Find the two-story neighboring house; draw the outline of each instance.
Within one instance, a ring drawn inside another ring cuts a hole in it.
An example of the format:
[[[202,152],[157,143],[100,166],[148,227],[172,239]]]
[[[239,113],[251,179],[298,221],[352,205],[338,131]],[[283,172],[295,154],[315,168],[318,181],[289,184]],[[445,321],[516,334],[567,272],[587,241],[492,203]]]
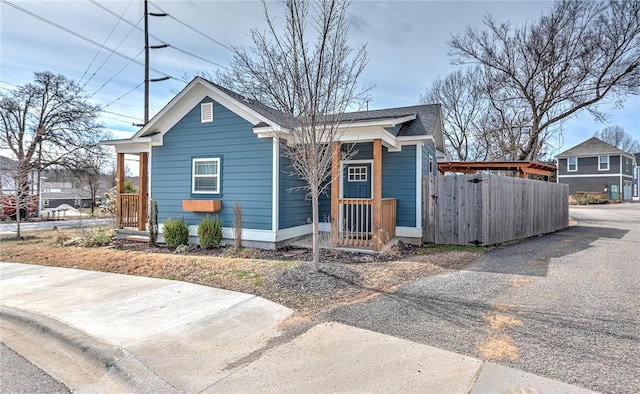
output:
[[[574,195],[579,192],[592,193],[606,192],[607,199],[612,200],[625,201],[632,200],[633,188],[633,178],[634,156],[615,147],[595,137],[593,137],[557,155],[557,165],[558,171],[557,182],[569,184],[569,194]]]
[[[634,201],[640,201],[640,153],[634,153],[635,159],[633,173],[633,193],[632,191]]]

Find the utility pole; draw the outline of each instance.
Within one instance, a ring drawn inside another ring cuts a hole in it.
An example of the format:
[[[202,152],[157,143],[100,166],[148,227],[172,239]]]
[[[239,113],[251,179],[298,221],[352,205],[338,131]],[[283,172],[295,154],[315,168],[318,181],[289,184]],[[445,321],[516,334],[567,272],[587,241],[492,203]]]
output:
[[[156,49],[169,47],[165,44],[152,46],[149,45],[149,38],[148,19],[149,15],[153,16],[162,17],[169,16],[165,13],[148,13],[148,0],[144,0],[144,23],[145,41],[144,45],[145,57],[145,71],[144,84],[145,88],[144,97],[144,125],[148,124],[149,118],[149,83],[161,81],[169,79],[168,75],[162,78],[152,79],[149,78],[149,49]]]

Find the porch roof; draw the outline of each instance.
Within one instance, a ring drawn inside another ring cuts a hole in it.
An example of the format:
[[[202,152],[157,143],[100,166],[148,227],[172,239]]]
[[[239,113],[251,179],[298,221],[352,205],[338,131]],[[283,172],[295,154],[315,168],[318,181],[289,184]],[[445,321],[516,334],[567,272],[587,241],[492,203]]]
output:
[[[468,173],[473,174],[483,170],[512,171],[517,171],[524,174],[533,174],[545,176],[550,176],[558,170],[555,166],[535,161],[486,161],[474,162],[453,161],[449,162],[441,162],[437,163],[438,169],[441,173],[450,172]]]

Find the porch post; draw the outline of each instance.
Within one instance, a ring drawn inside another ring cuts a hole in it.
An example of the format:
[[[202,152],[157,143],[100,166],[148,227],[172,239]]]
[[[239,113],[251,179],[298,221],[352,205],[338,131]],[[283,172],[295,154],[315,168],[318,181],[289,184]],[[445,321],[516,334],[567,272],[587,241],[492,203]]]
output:
[[[138,230],[143,231],[146,229],[148,209],[148,152],[140,152],[139,157],[139,177],[138,210],[137,214]]]
[[[341,155],[340,154],[341,142],[337,141],[332,142],[332,155],[331,188],[331,242],[333,247],[336,247],[338,242],[339,220],[339,206],[338,201],[340,193],[339,186],[340,188],[340,176],[339,171]]]
[[[381,250],[382,246],[381,229],[382,231],[382,152],[382,146],[381,139],[375,139],[373,143],[373,205],[372,209],[373,213],[373,245],[375,250],[377,251]]]
[[[124,193],[125,173],[125,166],[124,153],[117,153],[117,170],[116,183],[117,181],[116,190],[116,225],[118,228],[122,228],[122,194]]]

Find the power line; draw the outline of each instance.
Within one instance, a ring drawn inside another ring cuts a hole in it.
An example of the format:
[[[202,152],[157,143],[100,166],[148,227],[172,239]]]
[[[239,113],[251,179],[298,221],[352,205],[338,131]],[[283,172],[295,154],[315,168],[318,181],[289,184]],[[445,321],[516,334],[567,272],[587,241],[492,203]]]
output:
[[[189,52],[175,46],[169,45],[169,49],[173,49],[184,54],[191,56],[200,60],[221,68],[226,69],[227,67],[218,63],[211,61],[200,56]]]
[[[83,86],[84,88],[102,68],[111,57],[114,53],[110,53],[103,61],[101,64],[91,76],[85,83]],[[132,27],[129,31],[116,47],[115,50],[118,50],[120,47],[128,38],[134,30]],[[128,66],[131,62],[130,60],[124,67]],[[139,23],[143,20],[142,16],[138,22]],[[138,58],[137,57],[139,54],[134,57],[134,58]],[[119,74],[120,70],[117,74],[115,75]],[[110,80],[113,79],[112,77]]]
[[[210,60],[170,44],[161,38],[153,34],[148,35],[161,43],[161,44],[166,45],[170,48],[173,48],[184,54],[198,59],[220,68],[226,68],[226,66]],[[88,0],[93,4],[100,8],[111,15],[128,24],[139,31],[144,32],[144,30],[137,25],[139,24],[134,24],[130,21],[114,12],[108,8],[94,0]],[[208,36],[203,33],[198,31],[198,33],[204,35],[211,40],[231,51],[231,48]],[[197,30],[178,20],[170,15],[167,15],[171,18],[193,30]],[[166,12],[156,5],[152,4],[162,12]],[[186,83],[188,81],[181,80]]]
[[[186,1],[195,7],[215,18],[219,20],[243,34],[247,36],[250,36],[247,33],[238,27],[230,23],[224,19],[215,14],[208,10],[200,6],[196,3],[194,1],[188,0]]]
[[[6,0],[0,0],[1,2],[10,6],[18,10],[44,22],[68,33],[93,45],[103,48],[103,49],[134,63],[144,67],[143,63],[132,58],[115,50],[105,46],[81,34],[74,31],[49,20],[35,13],[18,6]],[[155,68],[149,68],[157,73],[167,77],[171,77],[170,75]],[[181,78],[175,77],[180,81],[185,83],[189,82]]]
[[[132,116],[126,115],[111,111],[103,110],[101,110],[101,112],[106,113],[123,117],[138,121],[140,119]]]
[[[114,79],[132,63],[133,62],[129,61],[121,68],[110,78],[91,94],[90,97],[92,97]],[[140,52],[134,57],[137,58],[145,50],[141,48]]]
[[[81,83],[84,77],[87,73],[101,52],[103,48],[99,48],[95,55],[88,66],[87,67],[81,77],[78,83]],[[113,33],[120,22],[120,20],[118,20],[115,24],[106,38],[103,43],[103,45],[107,45],[106,44]],[[124,15],[130,6],[133,0],[130,0],[126,7],[121,15]],[[103,64],[96,71],[92,76],[104,65],[104,61]],[[85,86],[89,82],[87,81],[83,86]],[[118,48],[119,47],[114,48],[117,50]]]
[[[182,21],[168,13],[156,4],[151,2],[152,5],[162,12],[168,14],[168,17],[172,19],[181,25],[195,32],[217,44],[228,50],[233,53],[233,49],[232,48],[213,38],[197,29],[186,23]]]
[[[106,108],[125,97],[134,91],[139,87],[144,84],[144,80],[126,93],[112,101],[102,107],[102,108]]]

